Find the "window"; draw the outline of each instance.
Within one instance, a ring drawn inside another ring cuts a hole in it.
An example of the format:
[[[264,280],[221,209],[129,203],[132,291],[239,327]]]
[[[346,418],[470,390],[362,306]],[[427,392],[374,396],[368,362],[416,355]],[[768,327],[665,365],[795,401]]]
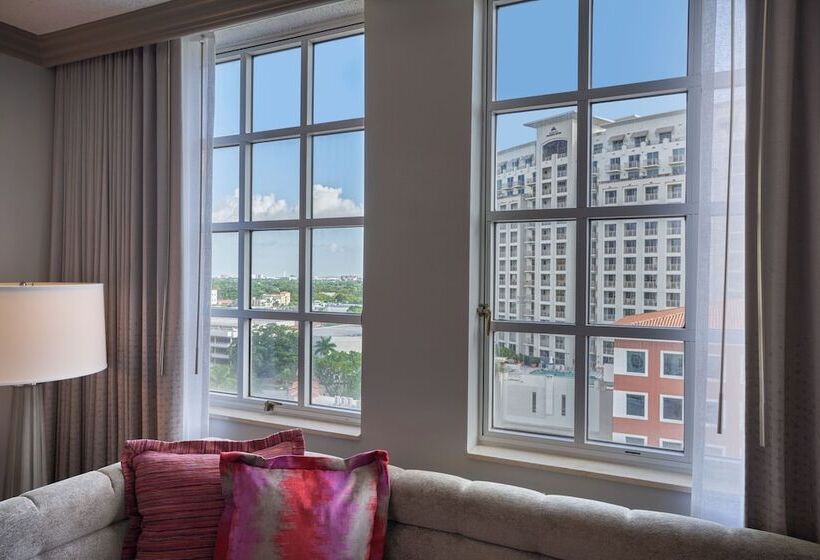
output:
[[[682,378],[684,373],[683,362],[683,354],[678,352],[661,352],[662,370],[662,377],[667,377]]]
[[[666,395],[660,395],[660,417],[662,422],[683,423],[683,397]]]
[[[216,68],[213,179],[210,380],[213,403],[259,410],[267,398],[282,404],[277,410],[355,418],[361,407],[361,375],[363,282],[364,164],[364,35],[359,31],[320,33],[218,56]]]
[[[521,441],[553,450],[556,437],[564,451],[575,448],[596,454],[623,453],[618,444],[643,447],[642,456],[671,461],[670,452],[662,452],[655,407],[659,397],[656,380],[668,370],[674,379],[674,357],[662,362],[660,351],[681,354],[680,370],[694,310],[683,309],[687,293],[679,288],[672,293],[665,280],[670,272],[680,275],[680,286],[686,286],[686,259],[690,257],[685,228],[699,208],[688,202],[685,162],[688,137],[695,138],[700,119],[688,117],[689,95],[700,90],[698,60],[688,60],[689,35],[700,23],[691,21],[688,1],[642,2],[635,0],[487,0],[492,29],[487,41],[488,69],[485,86],[487,143],[485,188],[484,299],[494,311],[499,309],[498,290],[503,275],[509,296],[504,319],[490,321],[484,356],[481,438],[499,439],[509,446]],[[532,158],[544,183],[517,189],[495,189],[496,181],[510,175],[498,171],[503,161]],[[504,258],[501,232],[531,230],[539,235],[507,245],[507,255],[520,255],[522,272],[513,298],[510,271],[517,261]],[[656,64],[624,36],[641,37],[642,50],[648,43],[661,55],[664,64]],[[549,52],[550,72],[530,71],[542,52]],[[649,420],[641,430],[631,430],[620,421]],[[560,241],[544,234],[561,226],[565,231]],[[668,315],[659,326],[656,312],[670,307]],[[663,436],[684,442],[674,429]],[[547,181],[556,181],[555,193],[545,191]],[[651,168],[658,178],[646,180]],[[678,185],[673,199],[668,187]],[[558,336],[567,348],[557,348]],[[579,51],[579,40],[588,44]]]
[[[613,396],[613,416],[617,418],[638,419],[643,420],[647,420],[647,394],[643,393],[620,391],[616,391]]]

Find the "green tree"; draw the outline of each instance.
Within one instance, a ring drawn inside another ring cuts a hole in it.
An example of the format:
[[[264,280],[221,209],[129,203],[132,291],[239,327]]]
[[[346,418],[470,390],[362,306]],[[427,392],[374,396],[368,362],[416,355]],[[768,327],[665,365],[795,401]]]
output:
[[[315,353],[320,356],[328,354],[331,351],[336,349],[337,347],[330,336],[323,336],[319,337],[315,344]]]
[[[298,359],[298,331],[286,325],[274,323],[254,325],[252,333],[252,364],[254,376],[259,379],[270,379],[279,388],[289,387],[297,379]]]
[[[313,370],[314,377],[325,390],[326,394],[332,396],[341,396],[359,399],[361,390],[361,353],[354,351],[339,351],[335,349],[331,349],[323,354],[318,354],[314,357]]]

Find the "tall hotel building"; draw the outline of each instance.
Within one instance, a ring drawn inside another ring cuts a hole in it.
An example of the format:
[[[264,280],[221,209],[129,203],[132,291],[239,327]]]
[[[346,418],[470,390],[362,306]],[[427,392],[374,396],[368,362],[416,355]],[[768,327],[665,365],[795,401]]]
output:
[[[629,321],[630,317],[684,306],[685,248],[684,218],[609,219],[590,222],[588,260],[589,322],[603,324]],[[680,110],[643,116],[631,116],[614,120],[593,117],[590,145],[589,205],[625,207],[685,201],[685,159],[686,110]],[[495,317],[500,321],[575,322],[576,272],[575,221],[501,222],[495,231]],[[572,207],[576,206],[576,164],[578,125],[575,110],[525,124],[535,130],[537,140],[497,151],[495,173],[495,207],[497,211]],[[598,337],[589,342],[590,385],[599,384],[600,391],[589,390],[589,435],[632,444],[633,440],[613,428],[613,418],[627,414],[629,395],[617,390],[618,369],[629,342]],[[572,427],[572,413],[563,403],[572,401],[572,383],[564,383],[565,391],[530,396],[527,384],[541,382],[524,379],[517,398],[511,387],[498,387],[497,418],[509,420],[510,428],[524,429],[528,418],[550,424],[552,434],[561,426]],[[497,331],[496,348],[528,356],[552,374],[574,374],[574,344],[571,336]],[[562,410],[565,415],[535,413],[541,407],[548,411]],[[654,396],[645,397],[644,407],[648,409]],[[659,445],[651,439],[644,444]]]

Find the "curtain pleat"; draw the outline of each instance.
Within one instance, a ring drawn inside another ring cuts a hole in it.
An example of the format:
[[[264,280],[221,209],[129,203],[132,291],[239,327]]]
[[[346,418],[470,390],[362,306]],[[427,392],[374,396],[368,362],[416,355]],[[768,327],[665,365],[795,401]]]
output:
[[[748,283],[747,316],[755,327],[747,329],[747,397],[746,518],[747,526],[820,542],[820,320],[820,226],[820,88],[820,3],[815,0],[747,0],[748,117],[747,162],[747,273]]]
[[[83,378],[47,384],[44,391],[46,439],[50,478],[57,480],[117,461],[122,443],[129,438],[178,439],[182,434],[182,398],[185,374],[182,357],[163,355],[168,340],[197,325],[184,322],[182,307],[185,294],[181,256],[187,237],[182,229],[183,191],[179,146],[181,133],[179,111],[181,96],[170,75],[173,57],[180,57],[180,41],[127,51],[59,67],[56,72],[51,277],[53,281],[100,282],[105,284],[108,370]]]

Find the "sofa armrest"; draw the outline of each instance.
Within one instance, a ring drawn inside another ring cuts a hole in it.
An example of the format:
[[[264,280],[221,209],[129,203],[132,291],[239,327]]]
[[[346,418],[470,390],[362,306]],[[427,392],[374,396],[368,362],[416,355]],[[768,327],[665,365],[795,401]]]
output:
[[[36,489],[0,503],[0,558],[11,560],[26,560],[102,529],[125,518],[122,473],[118,463],[96,471],[86,473]]]

